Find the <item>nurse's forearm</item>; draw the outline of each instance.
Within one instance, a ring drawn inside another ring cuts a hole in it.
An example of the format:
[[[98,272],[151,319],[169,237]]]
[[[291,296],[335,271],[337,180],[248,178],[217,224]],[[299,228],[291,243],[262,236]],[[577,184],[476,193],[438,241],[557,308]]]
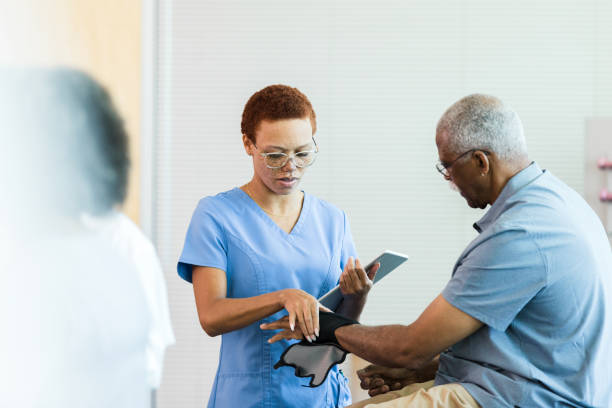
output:
[[[214,336],[242,328],[254,323],[283,309],[287,309],[289,323],[300,329],[305,336],[313,339],[318,331],[318,302],[313,296],[302,290],[293,288],[289,288],[248,298],[227,298],[227,284],[225,271],[215,268],[198,266],[193,268],[193,287],[200,324],[207,334]]]
[[[234,298],[216,297],[210,298],[202,304],[198,303],[198,310],[201,324],[207,334],[214,336],[242,328],[284,309],[288,312],[288,324],[295,328],[307,338],[314,340],[318,333],[319,325],[318,301],[304,290],[289,288],[249,298]]]
[[[277,312],[283,308],[280,291],[247,298],[219,298],[211,301],[204,305],[199,313],[201,326],[208,335],[215,336],[243,328]]]

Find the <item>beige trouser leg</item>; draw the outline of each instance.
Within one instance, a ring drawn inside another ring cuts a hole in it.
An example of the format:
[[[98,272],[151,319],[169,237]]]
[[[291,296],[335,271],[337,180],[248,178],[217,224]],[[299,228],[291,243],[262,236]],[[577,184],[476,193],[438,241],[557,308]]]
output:
[[[417,383],[407,386],[400,390],[388,392],[354,404],[347,408],[452,408],[480,408],[480,406],[466,390],[461,385],[454,383],[437,386],[433,386],[435,381],[431,381],[423,383]]]

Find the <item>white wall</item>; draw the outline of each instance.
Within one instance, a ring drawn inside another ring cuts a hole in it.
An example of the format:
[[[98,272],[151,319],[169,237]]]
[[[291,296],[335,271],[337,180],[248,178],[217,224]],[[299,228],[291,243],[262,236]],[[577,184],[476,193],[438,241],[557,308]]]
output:
[[[168,352],[164,382],[158,396],[158,407],[202,407],[208,397],[216,367],[218,339],[208,339],[198,326],[191,286],[179,280],[174,269],[191,213],[199,198],[247,182],[252,173],[240,140],[240,114],[249,95],[267,85],[277,82],[296,86],[309,96],[318,115],[320,156],[303,183],[306,190],[338,205],[349,214],[357,247],[364,261],[386,248],[407,253],[413,258],[399,272],[387,278],[373,291],[362,321],[369,324],[412,321],[445,285],[456,257],[475,234],[470,226],[483,212],[469,209],[459,195],[450,191],[434,168],[437,157],[434,141],[435,122],[451,103],[470,92],[494,93],[514,106],[524,122],[531,157],[581,192],[583,187],[583,141],[586,117],[612,116],[612,2],[591,0],[451,1],[222,1],[176,0],[160,8],[160,116],[157,157],[155,238],[166,270],[177,345]]]

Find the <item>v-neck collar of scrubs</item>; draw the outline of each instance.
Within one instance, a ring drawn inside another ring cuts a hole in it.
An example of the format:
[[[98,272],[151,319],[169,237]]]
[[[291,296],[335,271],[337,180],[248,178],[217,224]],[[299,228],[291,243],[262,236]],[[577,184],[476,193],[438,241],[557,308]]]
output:
[[[274,229],[280,234],[291,241],[297,235],[298,235],[306,221],[307,216],[310,209],[311,197],[302,189],[303,197],[302,207],[297,221],[290,232],[288,233],[281,228],[247,193],[238,187],[235,187],[234,190],[237,190],[237,194],[242,197],[246,204],[251,208]]]

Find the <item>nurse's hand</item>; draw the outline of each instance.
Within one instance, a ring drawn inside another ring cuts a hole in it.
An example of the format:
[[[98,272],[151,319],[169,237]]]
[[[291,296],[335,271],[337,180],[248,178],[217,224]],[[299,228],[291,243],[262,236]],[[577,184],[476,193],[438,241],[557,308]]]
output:
[[[261,324],[260,327],[263,330],[277,330],[281,329],[282,331],[276,334],[268,340],[268,343],[274,343],[280,340],[285,339],[295,339],[300,340],[305,339],[300,328],[295,328],[295,330],[291,330],[288,316],[286,316],[274,322]]]
[[[350,299],[361,299],[366,297],[373,284],[373,280],[380,266],[380,262],[376,264],[366,273],[359,260],[359,259],[354,260],[350,256],[341,275],[339,281],[340,290],[344,297]]]
[[[283,330],[276,334],[268,340],[268,343],[274,343],[280,340],[285,339],[295,339],[300,340],[305,339],[300,328],[295,328],[295,330],[291,330],[288,316],[286,316],[274,322],[261,324],[259,329],[266,330]],[[332,312],[331,310],[322,305],[319,305],[320,310],[323,310],[327,312]]]
[[[288,315],[288,329],[294,331],[297,322],[302,335],[310,342],[314,341],[319,332],[319,305],[317,299],[304,291],[297,289],[285,289],[278,292],[280,297],[280,302],[283,308],[287,309]]]

